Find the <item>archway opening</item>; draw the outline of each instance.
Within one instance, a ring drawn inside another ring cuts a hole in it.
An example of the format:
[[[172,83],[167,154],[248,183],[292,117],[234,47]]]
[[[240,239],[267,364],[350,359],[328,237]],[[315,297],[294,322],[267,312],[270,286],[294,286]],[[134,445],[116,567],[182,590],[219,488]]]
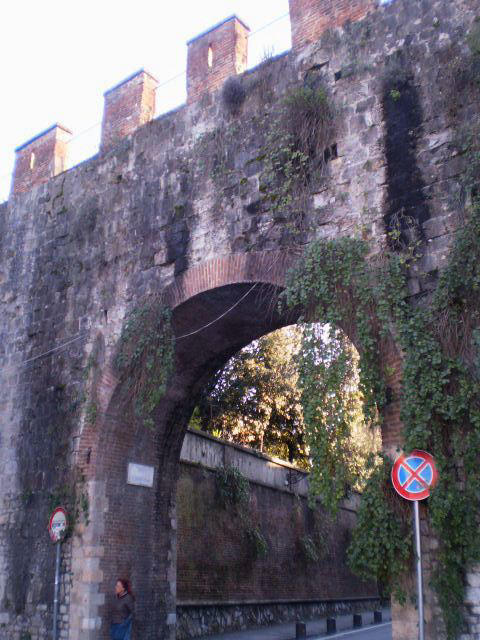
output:
[[[253,341],[280,328],[296,324],[300,315],[300,308],[286,310],[277,303],[283,289],[281,285],[252,279],[243,282],[202,288],[196,293],[185,295],[181,287],[177,287],[178,301],[172,305],[171,323],[175,337],[174,366],[165,392],[152,413],[153,428],[149,429],[135,412],[134,404],[126,405],[122,391],[127,380],[120,381],[109,403],[100,435],[99,448],[104,457],[93,456],[98,484],[103,492],[102,498],[108,506],[108,528],[112,538],[121,537],[122,554],[118,554],[118,545],[107,546],[100,563],[103,578],[100,590],[106,594],[118,575],[130,575],[138,594],[138,632],[147,639],[159,637],[174,638],[176,631],[176,598],[177,588],[176,559],[177,521],[175,513],[175,492],[178,482],[180,453],[187,427],[199,398],[212,376],[226,365],[231,357]],[[153,467],[154,485],[145,490],[125,483],[125,470],[130,462]],[[139,536],[138,524],[144,522]]]
[[[306,350],[314,337],[323,339],[324,349],[316,348],[313,356],[318,365],[318,376],[327,368],[337,369],[348,350],[347,365],[353,369],[345,373],[341,398],[332,398],[323,409],[331,430],[349,428],[349,456],[353,478],[365,464],[369,452],[380,449],[380,435],[363,422],[361,394],[358,390],[358,354],[346,335],[318,325],[294,324],[264,335],[239,351],[217,372],[199,393],[182,451],[177,489],[177,609],[178,637],[184,639],[211,632],[295,619],[302,599],[303,617],[315,616],[322,601],[330,600],[332,606],[346,606],[345,601],[364,598],[363,606],[374,603],[375,585],[362,583],[349,570],[346,560],[348,543],[355,520],[355,512],[358,496],[353,485],[345,489],[345,500],[334,517],[319,502],[308,500],[309,473],[315,452],[310,450],[304,419],[299,379],[302,360],[313,354],[302,353],[302,342]]]

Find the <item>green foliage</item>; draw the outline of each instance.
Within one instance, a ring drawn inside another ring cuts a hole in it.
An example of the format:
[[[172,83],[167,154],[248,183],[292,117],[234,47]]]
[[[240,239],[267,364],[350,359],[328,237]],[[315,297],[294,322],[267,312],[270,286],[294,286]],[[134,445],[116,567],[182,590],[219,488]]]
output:
[[[391,99],[395,102],[399,100],[401,97],[401,92],[397,89],[391,89],[390,91],[390,95]]]
[[[404,573],[412,551],[409,511],[394,492],[390,482],[391,462],[383,455],[370,477],[363,492],[356,525],[348,552],[348,562],[353,571],[363,578],[376,580],[384,595],[393,592],[402,602],[406,596],[398,589],[398,577]]]
[[[174,337],[170,322],[171,316],[170,310],[159,301],[154,301],[134,311],[129,317],[124,325],[116,358],[116,365],[125,382],[124,392],[128,396],[134,398],[136,415],[148,426],[153,426],[152,413],[165,393],[168,381],[173,367],[174,347]]]
[[[350,439],[349,454],[349,467],[355,471],[349,485],[358,488],[356,480],[361,471],[366,454],[371,451],[375,435],[364,424],[362,410],[362,397],[358,389],[357,359],[345,336],[337,341],[319,326],[296,325],[273,332],[250,344],[233,357],[213,378],[201,396],[190,421],[190,427],[201,429],[221,438],[258,449],[270,455],[284,459],[307,470],[311,469],[312,444],[308,431],[314,439],[317,431],[309,429],[304,417],[305,406],[309,407],[315,416],[315,406],[323,407],[321,418],[332,426],[344,420],[346,437]],[[330,390],[338,391],[337,376],[333,375],[341,357],[345,358],[344,392],[331,395]],[[314,464],[313,475],[322,467],[326,476],[331,469],[331,460],[326,464]],[[313,366],[308,391],[303,386],[304,372]],[[319,332],[328,340],[316,345]],[[338,430],[331,429],[331,435],[339,434]],[[337,355],[337,361],[332,357],[335,350]]]
[[[227,465],[217,468],[215,474],[215,481],[218,494],[223,505],[245,506],[249,500],[249,485],[248,481],[238,469]]]
[[[305,535],[300,538],[300,545],[304,556],[307,561],[314,563],[318,562],[320,559],[320,554],[314,541],[311,536]]]
[[[461,630],[466,568],[480,559],[478,528],[480,472],[477,465],[480,440],[480,400],[478,342],[480,319],[480,200],[474,198],[467,222],[457,235],[448,266],[441,275],[437,290],[429,305],[415,305],[409,300],[406,284],[409,263],[416,258],[411,252],[389,256],[387,261],[375,267],[366,264],[366,247],[357,241],[348,239],[313,244],[291,274],[286,292],[287,306],[300,305],[313,319],[349,328],[360,348],[360,385],[365,398],[366,421],[375,422],[375,410],[383,405],[383,381],[377,366],[379,340],[393,333],[404,357],[401,415],[405,430],[405,449],[425,448],[434,455],[439,465],[441,479],[428,504],[430,522],[439,540],[436,575],[434,581],[442,608],[448,639],[455,639]],[[377,577],[387,587],[402,573],[409,551],[394,534],[395,514],[382,486],[381,473],[386,474],[384,461],[381,470],[374,471],[362,498],[363,504],[350,553],[351,564],[361,575]],[[348,443],[341,412],[335,435],[328,431],[328,421],[318,420],[320,404],[313,398],[319,381],[313,375],[315,360],[312,356],[304,376],[306,422],[310,424],[313,457],[317,465],[327,466],[328,472],[317,471],[316,490],[331,508],[336,504],[348,482]],[[344,359],[339,357],[337,368],[325,373],[331,377],[331,393],[341,388],[346,368]],[[408,533],[402,534],[402,542],[408,541]]]
[[[243,167],[236,167],[234,149],[243,148],[248,153],[248,134],[239,120],[202,135],[195,145],[198,171],[210,174],[217,188],[217,202],[223,198],[230,202],[234,192],[245,193],[250,173],[247,169],[250,164],[258,164],[261,169],[259,188],[263,212],[271,214],[272,218],[269,229],[281,220],[292,232],[298,232],[302,224],[307,201],[311,194],[311,185],[321,177],[325,162],[324,153],[334,134],[334,111],[324,88],[298,87],[292,88],[280,103],[274,106],[268,104],[271,98],[270,84],[271,80],[267,64],[257,78],[260,88],[259,93],[264,95],[261,112],[254,116],[252,126],[258,133],[258,154],[248,159]],[[240,97],[239,86],[236,79],[233,84],[229,81],[224,88],[233,100],[235,112]],[[244,239],[250,249],[248,233]]]
[[[359,486],[365,464],[365,455],[374,448],[374,442],[367,442],[364,437],[359,439],[359,434],[366,431],[363,415],[363,403],[362,396],[358,389],[356,358],[353,348],[344,334],[331,326],[319,328],[317,324],[305,330],[302,348],[299,354],[300,366],[300,385],[306,432],[312,466],[310,477],[310,502],[314,505],[316,496],[321,496],[323,504],[332,512],[336,512],[340,501],[354,485]]]
[[[56,486],[50,491],[47,492],[46,497],[48,501],[48,509],[50,514],[56,507],[63,506],[67,512],[68,524],[66,537],[70,537],[73,533],[76,526],[82,518],[87,526],[89,523],[89,504],[88,491],[85,485],[85,479],[82,475],[71,482],[65,482]]]
[[[310,87],[302,86],[289,91],[283,100],[282,124],[285,131],[290,135],[294,149],[306,155],[310,158],[321,160],[328,138],[331,134],[330,129],[332,125],[333,111],[325,90],[321,88],[315,89]]]
[[[306,448],[302,408],[298,383],[298,368],[295,356],[300,347],[302,330],[298,327],[288,327],[262,337],[239,352],[215,376],[204,391],[190,422],[215,435],[234,442],[255,448],[270,455],[287,459],[292,463],[305,467],[309,464]]]
[[[303,209],[309,196],[309,185],[313,177],[319,174],[324,163],[324,151],[333,132],[333,110],[324,89],[315,89],[308,87],[298,87],[293,89],[284,97],[278,114],[270,122],[261,156],[264,167],[260,181],[260,190],[264,195],[264,202],[268,203],[275,214],[293,206]]]
[[[248,540],[252,548],[254,557],[265,557],[268,553],[268,544],[265,538],[258,525],[248,524],[245,530],[245,532]]]
[[[405,303],[397,312],[397,324],[406,354],[404,378],[405,395],[402,414],[405,425],[407,446],[426,447],[435,455],[440,471],[440,481],[429,502],[429,512],[432,525],[439,538],[438,567],[434,580],[444,615],[448,638],[455,638],[461,630],[465,577],[466,568],[480,559],[480,541],[478,535],[478,526],[480,473],[478,467],[478,454],[480,442],[480,392],[474,335],[480,323],[480,202],[475,198],[466,225],[458,232],[448,265],[442,274],[430,308],[425,310],[413,310],[408,314]]]
[[[378,420],[378,412],[385,404],[385,385],[378,366],[378,348],[374,292],[371,282],[372,275],[366,261],[367,247],[365,242],[349,238],[343,238],[337,241],[319,241],[309,245],[303,258],[289,274],[284,299],[288,307],[302,306],[310,319],[320,323],[342,328],[358,347],[360,355],[359,388],[363,396],[366,421],[375,424]]]
[[[267,555],[268,551],[268,544],[258,524],[253,522],[250,506],[250,486],[248,481],[237,468],[226,465],[216,469],[215,476],[216,487],[222,507],[226,509],[234,507],[237,512],[253,557],[256,558]]]
[[[430,306],[413,308],[408,302],[403,266],[392,258],[384,284],[383,297],[395,322],[401,347],[405,355],[403,381],[402,419],[405,426],[406,449],[423,448],[433,453],[439,466],[440,480],[429,502],[430,521],[439,539],[438,569],[433,579],[443,611],[448,638],[455,638],[462,629],[462,612],[466,568],[480,559],[480,542],[478,537],[479,485],[478,455],[480,440],[480,393],[476,338],[480,319],[480,202],[474,199],[466,225],[458,231],[448,264],[442,273]]]

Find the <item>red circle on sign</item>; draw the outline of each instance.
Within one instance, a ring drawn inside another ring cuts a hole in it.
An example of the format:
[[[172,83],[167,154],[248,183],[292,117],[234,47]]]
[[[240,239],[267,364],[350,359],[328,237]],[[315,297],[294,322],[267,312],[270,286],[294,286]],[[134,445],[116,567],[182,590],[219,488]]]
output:
[[[438,479],[438,473],[433,456],[425,451],[415,450],[410,453],[400,455],[395,462],[392,469],[391,477],[394,488],[401,497],[411,501],[418,501],[429,497],[431,490],[435,485]]]
[[[54,509],[54,510],[49,521],[48,531],[53,542],[58,542],[63,536],[66,530],[67,526],[67,515],[66,510],[62,507],[58,507]],[[54,521],[58,520],[58,515],[62,516],[61,521],[61,530],[56,533],[53,528]]]

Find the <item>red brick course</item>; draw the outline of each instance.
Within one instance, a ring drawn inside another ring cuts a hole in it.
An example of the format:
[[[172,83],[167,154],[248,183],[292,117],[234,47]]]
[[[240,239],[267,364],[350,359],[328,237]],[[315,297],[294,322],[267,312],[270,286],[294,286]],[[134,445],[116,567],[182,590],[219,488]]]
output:
[[[292,258],[288,253],[279,251],[269,251],[265,252],[252,252],[245,254],[238,253],[215,258],[193,267],[182,274],[175,281],[166,291],[166,302],[173,309],[195,295],[210,290],[227,285],[252,282],[259,282],[281,286],[285,284],[286,273],[292,262]]]
[[[403,433],[404,427],[400,417],[402,389],[403,363],[403,359],[401,354],[396,346],[391,339],[382,344],[380,356],[380,366],[385,376],[388,389],[387,397],[388,401],[383,411],[382,445],[385,452],[392,456],[395,455],[397,447],[403,440]]]
[[[310,43],[317,41],[326,29],[343,26],[348,21],[357,21],[363,19],[370,10],[374,8],[376,4],[374,0],[289,0],[292,38],[292,49],[298,50]]]

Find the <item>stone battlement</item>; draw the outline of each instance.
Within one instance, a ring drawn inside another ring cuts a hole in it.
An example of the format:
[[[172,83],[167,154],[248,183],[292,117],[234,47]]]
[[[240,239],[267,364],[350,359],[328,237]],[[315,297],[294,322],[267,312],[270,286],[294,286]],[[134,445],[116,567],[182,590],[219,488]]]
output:
[[[220,88],[227,78],[244,73],[247,67],[249,27],[236,16],[232,15],[187,42],[188,51],[186,76],[187,92],[187,104],[200,100],[207,94]],[[154,118],[156,93],[158,81],[142,68],[105,92],[104,109],[101,134],[100,153],[106,153],[127,136]],[[54,125],[17,148],[15,165],[12,179],[11,196],[23,192],[47,181],[67,169],[68,145],[72,132],[59,125]],[[298,52],[319,38],[326,30],[342,26],[346,23],[360,20],[377,8],[379,0],[289,0],[292,41],[292,51]]]

